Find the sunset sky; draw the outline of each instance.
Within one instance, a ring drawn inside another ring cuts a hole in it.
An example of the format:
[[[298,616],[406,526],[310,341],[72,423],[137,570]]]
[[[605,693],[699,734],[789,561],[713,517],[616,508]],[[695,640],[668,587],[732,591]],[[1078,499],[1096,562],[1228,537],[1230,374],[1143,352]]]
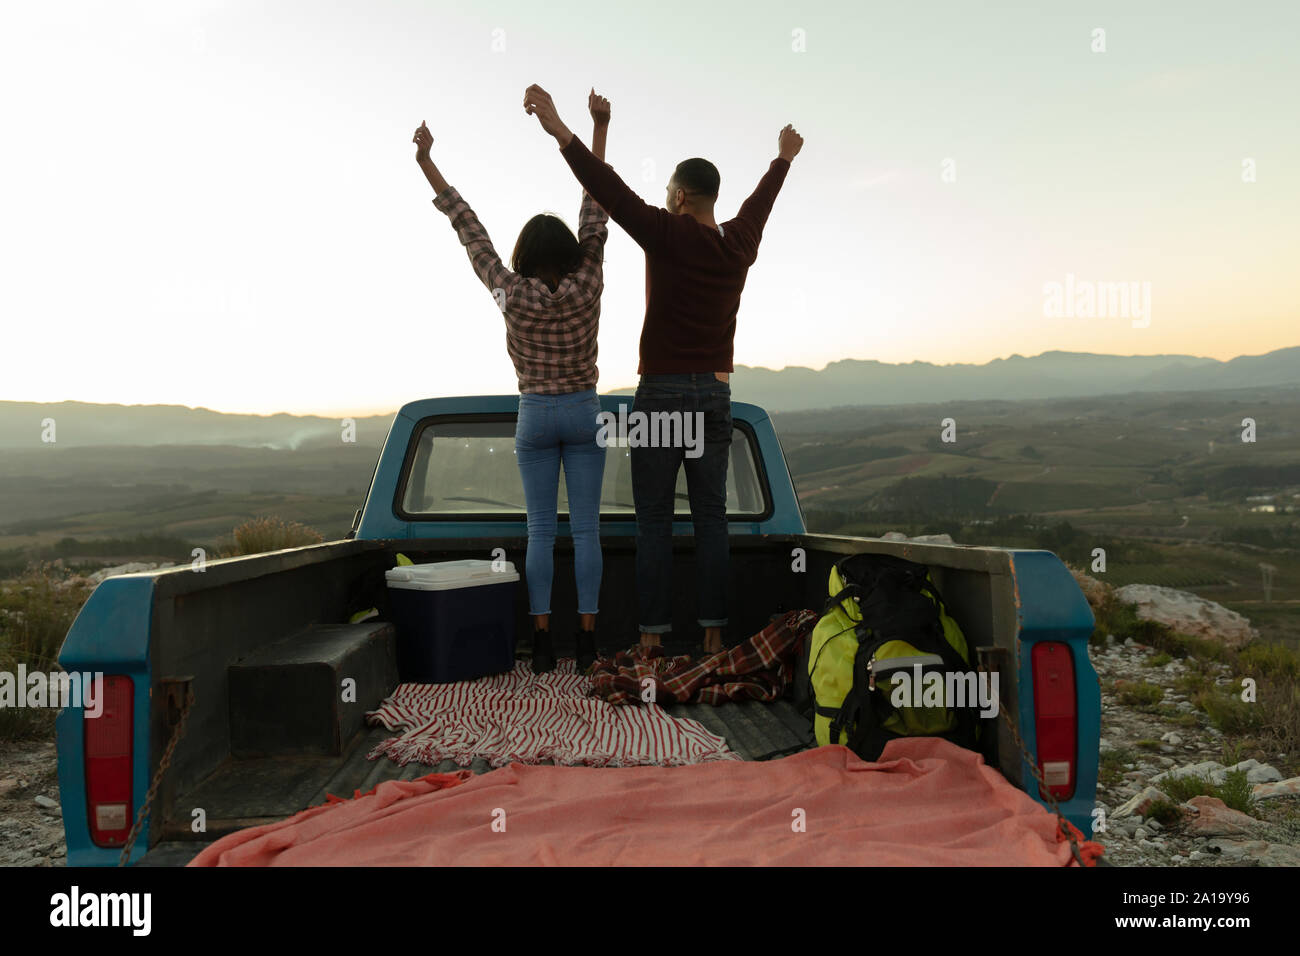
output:
[[[612,100],[609,161],[646,200],[659,205],[674,164],[704,155],[722,170],[718,220],[730,219],[775,155],[778,129],[792,122],[807,140],[776,203],[740,307],[737,364],[821,367],[840,358],[973,363],[1055,349],[1122,354],[1185,353],[1224,359],[1300,344],[1300,244],[1299,3],[740,3],[304,2],[69,2],[6,4],[0,25],[0,78],[3,82],[0,400],[186,404],[230,411],[369,415],[424,396],[514,392],[501,315],[476,277],[414,160],[413,129],[427,120],[440,169],[478,213],[505,259],[529,216],[553,210],[576,228],[580,190],[553,143],[520,105],[530,82],[550,90],[567,125],[589,143],[588,87]],[[644,256],[611,222],[600,338],[601,390],[634,384],[644,298]],[[1149,282],[1151,319],[1045,317],[1045,283]]]

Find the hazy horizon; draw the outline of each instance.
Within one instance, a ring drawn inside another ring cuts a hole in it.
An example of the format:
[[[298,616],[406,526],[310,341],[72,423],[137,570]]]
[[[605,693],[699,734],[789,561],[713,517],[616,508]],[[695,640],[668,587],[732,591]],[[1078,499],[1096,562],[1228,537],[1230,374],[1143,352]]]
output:
[[[342,416],[349,417],[369,417],[395,414],[401,406],[367,408],[354,406],[339,410],[328,409],[293,411],[281,409],[273,411],[225,409],[202,405],[190,405],[172,402],[95,402],[74,398],[46,401],[0,398],[0,402],[14,402],[28,404],[80,403],[131,408],[156,406],[185,408],[195,411],[208,411],[225,414],[271,417],[280,416],[336,418]],[[981,367],[1000,360],[1004,361],[1016,357],[1032,360],[1049,353],[1045,352],[1034,355],[1021,355],[1017,353],[996,357],[985,363],[948,363],[944,365],[917,360],[911,362],[889,363],[900,367],[917,364],[931,364],[938,368],[950,368],[964,365],[968,367]],[[759,366],[746,366],[747,370],[773,373],[789,370],[824,372],[830,365],[845,361],[872,361],[868,359],[835,359],[820,368],[813,369],[806,366],[795,366],[789,365],[776,369]],[[1120,356],[1112,354],[1094,353],[1068,353],[1073,354],[1086,354],[1100,358],[1149,358],[1167,355],[1171,357],[1203,359],[1212,357],[1202,356],[1172,355],[1165,353],[1144,356],[1140,355]],[[624,385],[601,386],[598,391],[605,393],[634,388],[635,382]],[[468,392],[464,395],[484,395],[511,394],[511,389],[504,392]],[[411,400],[443,396],[431,395],[412,396]],[[1084,397],[1062,392],[1062,397]],[[1249,358],[1258,356],[1240,355],[1231,358]],[[1173,388],[1176,392],[1183,389]]]
[[[403,2],[242,5],[203,0],[74,3],[6,10],[0,73],[13,91],[3,164],[5,363],[0,400],[179,405],[248,414],[382,415],[417,397],[515,392],[501,320],[413,160],[412,130],[427,120],[440,168],[477,211],[504,258],[527,217],[549,209],[575,225],[580,190],[552,142],[520,107],[528,83],[543,84],[578,137],[590,139],[585,93],[593,85],[613,101],[608,160],[647,201],[659,204],[671,166],[686,156],[707,155],[723,172],[718,221],[731,217],[774,156],[777,130],[792,122],[807,139],[776,202],[740,308],[735,357],[738,366],[820,368],[843,359],[966,365],[1054,350],[1125,355],[1185,354],[1225,361],[1293,345],[1300,286],[1300,189],[1300,132],[1290,118],[1300,67],[1289,46],[1300,32],[1300,7],[1283,3],[1184,3],[1177,18],[1113,1],[1064,10],[1019,1],[992,11],[941,1],[873,11],[845,5],[721,4],[545,11],[510,0],[488,9]],[[641,251],[611,222],[600,338],[601,391],[634,385],[645,284]],[[1130,282],[1149,297],[1143,315],[1049,315],[1046,286]]]

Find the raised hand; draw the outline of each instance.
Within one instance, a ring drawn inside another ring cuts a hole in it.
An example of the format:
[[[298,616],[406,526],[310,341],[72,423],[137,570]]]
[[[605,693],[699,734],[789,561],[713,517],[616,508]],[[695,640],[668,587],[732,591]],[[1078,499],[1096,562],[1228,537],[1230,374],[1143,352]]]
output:
[[[559,118],[550,94],[535,84],[528,87],[525,93],[524,104],[525,111],[530,115],[536,115],[544,131],[556,138],[562,147],[567,144],[572,134]]]
[[[430,159],[430,149],[433,142],[433,138],[424,121],[421,124],[416,130],[412,141],[417,144],[416,161],[421,163]]]
[[[801,150],[804,140],[789,124],[780,131],[778,140],[779,156],[788,161],[792,160]]]
[[[607,126],[610,121],[611,112],[609,100],[605,97],[596,94],[593,87],[589,95],[589,111],[595,124],[599,126]]]

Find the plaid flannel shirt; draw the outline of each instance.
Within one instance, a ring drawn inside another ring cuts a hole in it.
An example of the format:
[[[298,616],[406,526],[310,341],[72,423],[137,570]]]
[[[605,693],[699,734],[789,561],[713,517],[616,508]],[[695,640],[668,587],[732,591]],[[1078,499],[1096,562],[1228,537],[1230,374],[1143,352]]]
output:
[[[808,637],[820,616],[815,610],[790,611],[754,635],[733,647],[696,661],[689,657],[666,657],[660,647],[617,652],[613,659],[602,659],[594,665],[591,675],[593,694],[615,704],[641,702],[642,680],[648,677],[654,681],[656,700],[671,699],[681,703],[705,703],[714,705],[747,699],[770,701],[782,696],[793,680],[800,642]]]
[[[450,219],[478,277],[495,297],[505,319],[507,350],[515,367],[520,393],[562,394],[595,388],[599,376],[596,364],[600,299],[603,288],[603,249],[608,233],[606,212],[584,191],[580,213],[578,239],[583,254],[578,270],[564,277],[553,293],[541,279],[523,277],[504,266],[477,216],[453,187],[435,196],[433,204]]]

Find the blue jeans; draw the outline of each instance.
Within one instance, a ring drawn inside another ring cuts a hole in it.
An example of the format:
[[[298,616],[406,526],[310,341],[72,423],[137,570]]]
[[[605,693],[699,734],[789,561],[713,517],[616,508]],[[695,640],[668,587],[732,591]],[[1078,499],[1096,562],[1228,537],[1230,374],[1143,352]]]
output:
[[[598,524],[606,449],[597,445],[599,402],[595,389],[552,396],[527,392],[520,396],[515,439],[516,457],[523,484],[527,511],[528,541],[526,559],[526,576],[531,615],[550,614],[553,572],[553,549],[556,532],[559,470],[563,463],[574,550],[579,614],[598,614],[602,561]]]
[[[642,375],[631,411],[647,413],[681,413],[703,423],[703,435],[689,433],[696,443],[692,448],[672,441],[668,447],[631,446],[630,459],[637,526],[636,569],[638,590],[640,631],[648,633],[671,632],[672,608],[671,591],[672,535],[678,471],[684,466],[695,541],[699,625],[704,628],[727,625],[729,550],[726,510],[726,480],[732,436],[730,387],[709,372],[668,375]]]

